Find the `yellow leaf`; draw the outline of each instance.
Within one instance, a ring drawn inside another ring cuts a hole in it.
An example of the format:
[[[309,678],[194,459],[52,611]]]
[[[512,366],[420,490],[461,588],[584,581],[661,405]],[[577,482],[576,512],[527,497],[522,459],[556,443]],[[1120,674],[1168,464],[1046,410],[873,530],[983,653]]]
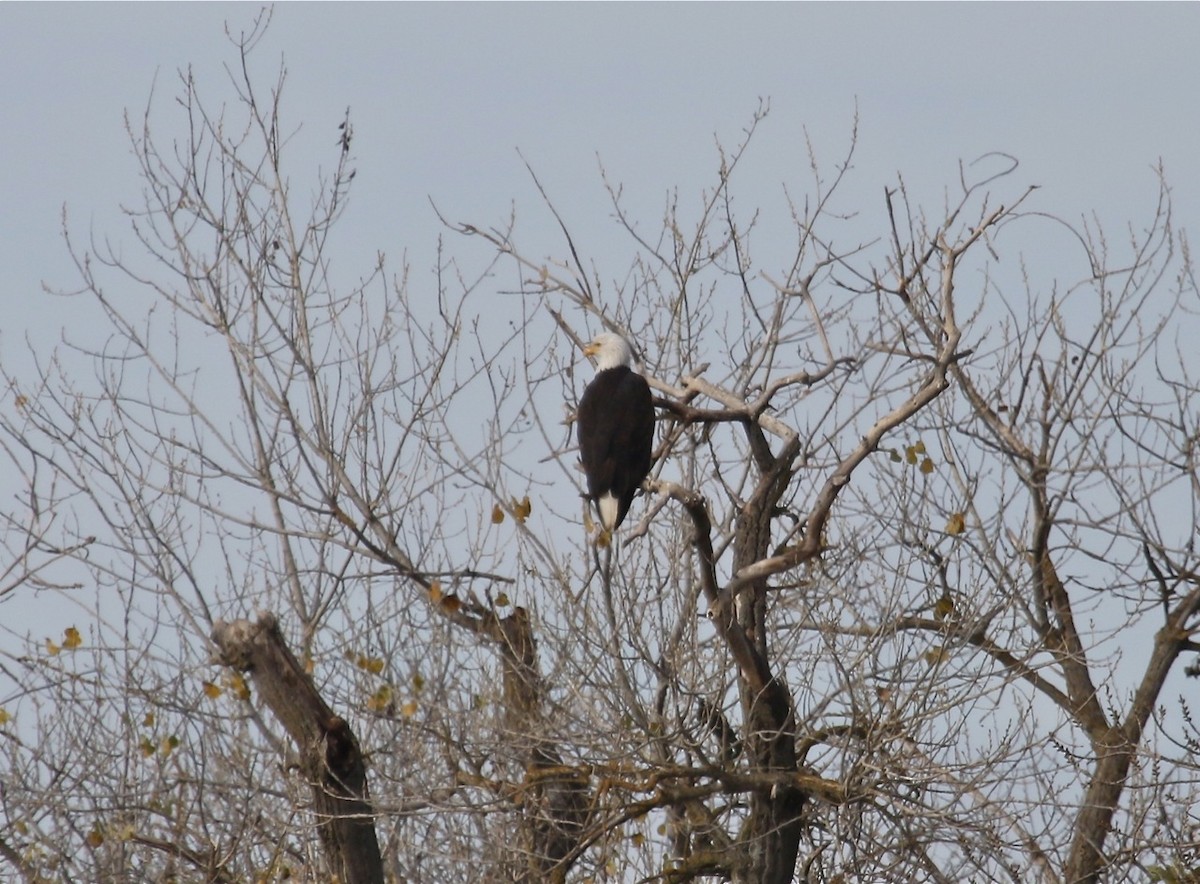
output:
[[[502,592],[497,595],[495,602],[496,607],[505,607],[511,604],[510,600],[506,593]]]
[[[435,604],[439,603],[443,597],[443,593],[440,582],[435,580],[431,584],[428,591],[431,601]]]
[[[0,727],[12,721],[12,716],[7,710],[0,706]]]
[[[409,700],[401,706],[401,714],[408,719],[415,715],[418,710],[418,706],[417,702],[413,700]]]
[[[306,674],[311,675],[313,674],[315,667],[315,662],[312,657],[306,656],[303,667]]]
[[[81,646],[82,640],[80,633],[73,625],[64,631],[63,647],[69,650],[73,650]]]
[[[152,728],[156,722],[156,718],[154,712],[148,712],[143,716],[142,725],[148,728]]]
[[[635,847],[641,847],[645,840],[645,836],[641,832],[637,832],[632,835],[630,839]]]
[[[930,458],[926,457],[921,463],[919,469],[921,473],[927,475],[933,472],[934,464]]]
[[[47,638],[45,643],[47,652],[50,656],[54,656],[58,655],[61,649],[51,638]]]
[[[370,657],[360,654],[356,659],[356,664],[359,668],[376,675],[380,674],[383,670],[385,662],[382,658],[374,657]]]
[[[515,517],[519,522],[523,524],[531,512],[531,503],[527,495],[520,501],[512,500],[512,509]]]
[[[450,594],[442,597],[440,604],[443,610],[453,613],[459,611],[462,605],[461,600],[454,594]]]
[[[157,749],[147,736],[140,741],[139,746],[140,750],[144,757],[150,757],[154,755]]]
[[[944,647],[938,646],[925,652],[924,657],[925,661],[932,667],[944,661],[947,655]]]
[[[947,524],[946,533],[953,535],[957,535],[961,533],[965,530],[965,518],[963,514],[957,512],[952,514]]]
[[[98,825],[94,825],[85,840],[88,846],[92,848],[97,848],[101,846],[105,840],[103,835],[99,829]]]
[[[174,749],[178,747],[180,741],[178,737],[174,735],[170,735],[162,740],[161,745],[161,752],[164,757],[170,754]]]
[[[14,403],[17,409],[22,411],[28,406],[28,399],[24,394],[19,394],[14,398]]]
[[[251,692],[248,684],[240,673],[233,673],[229,679],[229,686],[240,700],[249,701],[251,697]]]
[[[919,441],[912,447],[916,455],[926,454],[926,449],[923,442]]]
[[[383,685],[373,693],[367,702],[367,708],[374,712],[384,712],[390,704],[392,699],[392,688],[388,685]]]
[[[899,463],[903,461],[902,457],[896,450],[892,450],[889,454],[891,461],[894,462]]]
[[[505,515],[503,510],[499,504],[495,504],[492,511],[491,518],[491,522],[494,524],[499,524],[503,522]]]
[[[203,691],[206,697],[210,699],[215,699],[221,696],[223,689],[214,683],[207,681],[203,681],[202,684]]]
[[[412,677],[412,685],[414,689],[419,692],[422,690],[425,684],[425,678],[419,673],[415,673]]]
[[[934,608],[934,613],[937,620],[942,621],[954,611],[954,603],[952,598],[947,594],[943,594],[936,602]]]

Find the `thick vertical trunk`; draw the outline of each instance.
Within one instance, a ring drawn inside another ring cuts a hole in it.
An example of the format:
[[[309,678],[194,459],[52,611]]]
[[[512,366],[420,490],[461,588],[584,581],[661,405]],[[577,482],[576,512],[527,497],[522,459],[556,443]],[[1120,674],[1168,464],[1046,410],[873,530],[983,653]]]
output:
[[[240,671],[249,673],[259,696],[283,726],[297,747],[303,772],[311,787],[316,821],[315,826],[325,852],[331,875],[346,884],[382,884],[384,876],[361,751],[349,724],[334,713],[318,693],[309,676],[287,646],[273,614],[263,612],[256,623],[245,620],[215,623],[212,636],[221,653],[222,662]]]
[[[1105,864],[1103,846],[1112,826],[1112,820],[1119,803],[1133,757],[1133,746],[1124,745],[1103,748],[1096,762],[1093,777],[1085,793],[1083,806],[1076,820],[1075,833],[1063,879],[1068,884],[1098,884]]]
[[[522,795],[523,810],[522,833],[518,850],[523,859],[512,864],[511,871],[516,880],[540,884],[563,881],[572,865],[587,816],[590,794],[589,777],[564,763],[558,748],[547,736],[543,714],[543,688],[537,664],[536,646],[527,612],[518,606],[511,616],[493,618],[488,625],[488,633],[496,641],[501,657],[506,726],[514,747],[525,768],[525,789]]]
[[[744,671],[739,679],[745,723],[744,746],[753,766],[759,771],[793,773],[797,770],[794,708],[790,692],[779,674],[772,674],[767,636],[767,581],[755,580],[742,589],[737,601],[736,619],[758,659],[761,678],[748,679]],[[750,815],[738,839],[744,855],[734,867],[734,880],[742,884],[786,884],[793,879],[798,854],[804,794],[782,787],[750,795]],[[769,457],[769,448],[755,429],[751,436],[758,439],[756,459],[763,471],[755,493],[740,512],[734,562],[735,573],[769,555],[773,514],[790,476],[788,468],[796,448],[788,448],[777,458]]]
[[[801,815],[806,797],[796,789],[779,787],[766,792],[751,793],[749,818],[738,839],[746,856],[735,867],[734,880],[740,884],[785,884],[793,880],[801,832]],[[790,694],[778,679],[772,679],[753,705],[747,729],[746,743],[756,768],[762,771],[794,772],[796,768],[794,721]]]

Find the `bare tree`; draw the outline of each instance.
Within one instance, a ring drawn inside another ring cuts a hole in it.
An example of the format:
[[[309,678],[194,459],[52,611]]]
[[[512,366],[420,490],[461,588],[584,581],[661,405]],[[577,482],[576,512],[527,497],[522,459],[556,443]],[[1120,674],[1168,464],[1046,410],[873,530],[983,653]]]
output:
[[[560,260],[522,242],[514,219],[499,227],[444,218],[433,287],[418,287],[384,260],[347,284],[335,260],[357,147],[350,115],[339,122],[331,167],[307,194],[286,153],[298,136],[282,118],[283,74],[264,93],[249,61],[265,23],[238,42],[232,104],[214,115],[189,72],[180,76],[177,133],[163,143],[153,104],[128,126],[146,190],[128,216],[139,251],[69,238],[81,320],[57,351],[34,342],[35,374],[5,372],[4,449],[22,486],[4,518],[9,561],[0,593],[51,592],[77,606],[78,623],[5,639],[0,855],[26,879],[155,880],[726,880],[750,882],[877,880],[1191,880],[1200,846],[1193,812],[1195,727],[1178,678],[1200,617],[1197,552],[1196,284],[1164,183],[1151,222],[1114,246],[1092,221],[1073,225],[1042,213],[1005,156],[964,167],[942,210],[932,214],[899,182],[853,215],[840,202],[855,142],[827,176],[812,150],[811,179],[786,188],[786,238],[770,212],[742,212],[735,189],[764,106],[695,204],[669,195],[660,227],[629,216],[620,186],[603,176],[629,252],[619,273],[588,261],[546,191],[543,207],[561,227]],[[572,441],[573,407],[588,375],[576,344],[603,326],[637,345],[659,414],[653,476],[612,549],[595,545]],[[1062,266],[1027,267],[1021,256],[1052,239]],[[497,299],[498,272],[520,281]]]

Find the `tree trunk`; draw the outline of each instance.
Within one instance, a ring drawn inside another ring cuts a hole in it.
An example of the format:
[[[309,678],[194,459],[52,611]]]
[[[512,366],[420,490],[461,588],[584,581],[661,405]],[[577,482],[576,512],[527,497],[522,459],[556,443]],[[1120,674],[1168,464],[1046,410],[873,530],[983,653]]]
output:
[[[1064,880],[1068,884],[1098,884],[1104,864],[1103,845],[1111,829],[1113,817],[1120,800],[1133,756],[1133,745],[1103,747],[1096,763],[1093,777],[1085,793],[1083,806],[1076,820],[1075,832]]]
[[[536,647],[528,614],[524,608],[517,607],[512,615],[503,618],[494,615],[488,624],[488,633],[500,648],[506,726],[525,770],[525,788],[522,793],[523,829],[519,852],[524,858],[521,871],[512,870],[517,880],[531,882],[562,882],[574,862],[590,804],[589,775],[564,763],[558,748],[547,736],[543,712],[543,685],[538,671]]]
[[[745,722],[744,745],[753,768],[764,773],[797,772],[794,707],[790,691],[780,675],[772,673],[767,638],[767,579],[753,580],[741,590],[736,603],[736,618],[760,661],[761,679],[746,679],[744,671],[739,679]],[[794,876],[801,831],[801,816],[806,797],[797,790],[781,786],[751,794],[750,816],[738,838],[743,855],[734,867],[734,880],[740,884],[787,884]],[[750,429],[751,444],[762,473],[754,494],[741,510],[735,542],[734,574],[768,556],[772,522],[776,506],[790,479],[789,466],[799,448],[793,441],[775,458],[757,426]]]
[[[346,884],[382,884],[385,877],[370,805],[364,765],[359,745],[348,723],[334,713],[317,692],[309,676],[287,646],[273,614],[263,612],[255,624],[247,620],[215,623],[212,635],[224,664],[250,675],[257,692],[295,742],[301,761],[301,769],[312,790],[317,829],[332,876]]]

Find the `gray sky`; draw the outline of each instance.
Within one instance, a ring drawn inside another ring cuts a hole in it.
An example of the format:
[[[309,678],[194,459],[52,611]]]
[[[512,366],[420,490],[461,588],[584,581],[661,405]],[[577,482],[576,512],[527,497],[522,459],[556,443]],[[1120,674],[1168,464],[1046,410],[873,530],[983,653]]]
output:
[[[285,116],[301,128],[291,156],[298,170],[336,161],[336,128],[348,106],[355,126],[356,187],[335,257],[350,280],[367,271],[377,250],[412,262],[414,285],[429,280],[439,228],[429,198],[451,219],[499,225],[516,206],[522,237],[536,251],[563,253],[516,149],[534,166],[586,253],[601,258],[621,241],[597,173],[599,157],[648,226],[658,223],[668,188],[691,200],[716,180],[715,136],[732,147],[763,97],[771,106],[735,189],[747,206],[760,199],[781,208],[781,183],[801,193],[810,181],[804,131],[829,169],[843,156],[857,111],[860,142],[841,208],[877,211],[885,188],[902,172],[913,193],[935,213],[958,178],[958,162],[1001,150],[1020,159],[1017,183],[1042,185],[1030,207],[1074,220],[1094,211],[1119,236],[1126,221],[1143,228],[1153,215],[1158,189],[1151,168],[1161,157],[1174,190],[1176,225],[1200,231],[1199,3],[1165,5],[901,4],[281,5],[257,60],[267,73],[286,60]],[[41,284],[70,289],[77,281],[58,232],[64,203],[74,231],[134,247],[119,205],[135,203],[141,186],[122,120],[126,109],[138,123],[155,82],[155,131],[164,144],[185,131],[173,103],[179,69],[192,64],[202,93],[218,101],[229,94],[222,67],[236,58],[223,30],[247,30],[258,7],[248,4],[20,4],[0,3],[0,191],[5,209],[0,246],[0,351],[11,366],[27,330],[45,348],[76,318],[72,302],[42,297]]]
[[[1147,221],[1157,192],[1150,168],[1161,157],[1175,190],[1177,221],[1195,231],[1200,216],[1199,5],[702,4],[535,5],[287,4],[279,6],[260,59],[266,71],[284,57],[289,71],[286,113],[302,129],[296,157],[330,165],[337,123],[351,107],[359,174],[349,225],[362,257],[407,250],[417,273],[429,267],[437,226],[427,199],[432,196],[454,221],[500,222],[514,201],[520,218],[541,219],[540,205],[515,149],[523,151],[571,222],[596,237],[615,236],[596,171],[598,155],[651,223],[657,221],[669,186],[689,197],[711,183],[715,167],[714,134],[731,145],[763,96],[772,110],[745,167],[747,198],[808,182],[803,128],[828,163],[841,157],[857,106],[861,134],[850,195],[875,202],[899,170],[934,209],[957,176],[957,162],[1000,150],[1020,158],[1019,182],[1043,185],[1035,207],[1074,219],[1095,209],[1108,224]],[[0,145],[4,227],[0,242],[0,296],[5,299],[4,348],[11,349],[13,331],[65,305],[38,297],[42,280],[62,288],[74,282],[58,232],[64,203],[76,229],[129,240],[117,205],[134,201],[140,188],[121,118],[126,108],[138,119],[157,76],[160,138],[181,132],[170,108],[178,69],[192,63],[205,93],[226,96],[221,66],[234,58],[223,31],[247,29],[257,6],[214,4],[4,4],[0,4]]]

